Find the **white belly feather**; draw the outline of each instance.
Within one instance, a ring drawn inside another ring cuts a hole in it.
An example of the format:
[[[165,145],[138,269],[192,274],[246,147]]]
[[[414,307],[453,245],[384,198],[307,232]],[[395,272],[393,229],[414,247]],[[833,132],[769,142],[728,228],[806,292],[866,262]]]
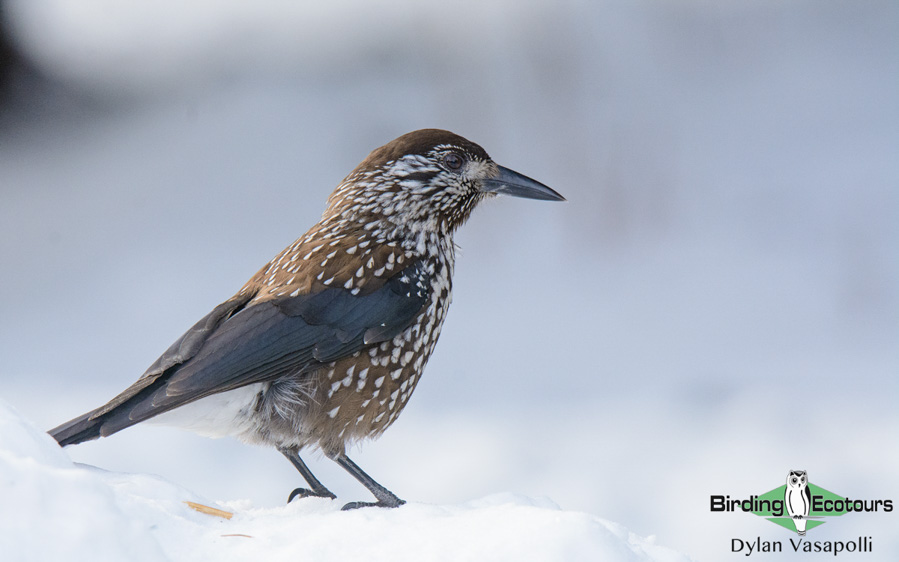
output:
[[[230,436],[239,436],[253,429],[257,425],[252,420],[259,393],[267,389],[269,383],[256,383],[233,390],[215,394],[169,411],[149,419],[146,423],[164,425],[186,429],[207,437],[216,438]]]

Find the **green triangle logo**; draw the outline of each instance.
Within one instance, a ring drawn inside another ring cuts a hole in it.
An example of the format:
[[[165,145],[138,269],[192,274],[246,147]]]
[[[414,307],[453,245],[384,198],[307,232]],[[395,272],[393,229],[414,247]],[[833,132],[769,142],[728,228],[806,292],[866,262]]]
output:
[[[844,515],[848,510],[836,510],[832,508],[836,505],[845,506],[848,502],[847,498],[834,493],[811,483],[807,483],[808,489],[812,500],[806,522],[805,530],[809,530],[822,525],[825,521],[812,518],[820,518]],[[760,508],[751,512],[793,532],[799,532],[793,519],[786,514],[784,504],[787,486],[785,484],[758,496],[756,504]],[[830,505],[831,510],[825,510]]]

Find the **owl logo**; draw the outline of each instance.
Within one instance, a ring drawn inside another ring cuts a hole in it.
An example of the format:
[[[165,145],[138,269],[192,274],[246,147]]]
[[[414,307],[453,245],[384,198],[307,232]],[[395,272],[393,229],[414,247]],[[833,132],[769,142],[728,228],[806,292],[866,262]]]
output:
[[[808,479],[806,471],[802,470],[796,470],[789,473],[786,483],[785,496],[784,500],[788,513],[792,518],[797,531],[800,536],[804,536],[806,533],[807,519],[810,513],[811,499],[810,491],[808,487]]]

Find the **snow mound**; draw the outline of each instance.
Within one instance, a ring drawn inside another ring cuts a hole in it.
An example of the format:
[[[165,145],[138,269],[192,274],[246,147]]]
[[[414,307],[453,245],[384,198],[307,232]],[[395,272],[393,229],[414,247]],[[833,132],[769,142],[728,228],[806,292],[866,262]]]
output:
[[[138,474],[119,474],[73,463],[53,439],[21,417],[14,409],[0,400],[0,548],[5,560],[266,560],[271,562],[305,560],[517,560],[600,560],[677,562],[691,559],[626,531],[624,527],[585,513],[563,511],[549,501],[502,493],[460,505],[444,506],[410,503],[398,509],[364,509],[342,513],[339,501],[310,498],[273,508],[246,508],[246,502],[212,502],[160,478]],[[187,500],[235,512],[231,520],[201,513],[188,507]]]

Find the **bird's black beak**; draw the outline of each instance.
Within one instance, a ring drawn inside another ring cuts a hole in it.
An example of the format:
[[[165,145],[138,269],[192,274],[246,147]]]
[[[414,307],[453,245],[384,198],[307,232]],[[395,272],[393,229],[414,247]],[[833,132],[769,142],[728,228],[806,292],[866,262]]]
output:
[[[553,201],[562,201],[566,199],[549,187],[528,177],[502,166],[498,166],[499,173],[495,177],[482,180],[481,191],[485,192],[509,195],[517,197]]]

